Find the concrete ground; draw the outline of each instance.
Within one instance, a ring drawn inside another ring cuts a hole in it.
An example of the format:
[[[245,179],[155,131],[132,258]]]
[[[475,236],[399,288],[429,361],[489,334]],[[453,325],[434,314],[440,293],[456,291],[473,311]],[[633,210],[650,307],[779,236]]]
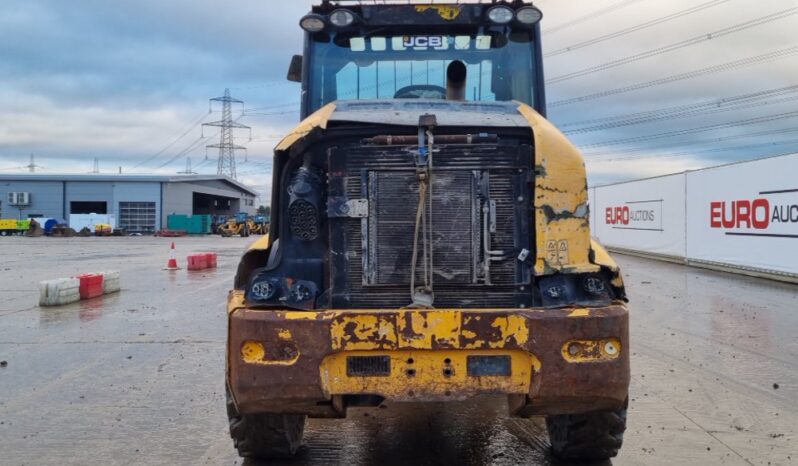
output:
[[[170,240],[154,238],[0,238],[0,361],[8,361],[0,370],[0,465],[112,465],[116,464],[221,465],[240,464],[226,430],[223,383],[225,328],[224,303],[240,253],[253,239],[208,237],[176,240],[183,267],[186,253],[204,251],[219,252],[219,270],[203,272],[164,272]],[[626,445],[613,465],[798,465],[798,287],[630,257],[618,256],[625,273],[633,308],[633,378]],[[280,464],[415,464],[506,464],[557,465],[547,454],[547,437],[540,421],[507,419],[504,400],[488,399],[469,403],[352,410],[347,420],[310,420],[306,429],[307,446],[295,461]],[[56,309],[37,308],[38,281],[109,269],[122,271],[122,293]]]

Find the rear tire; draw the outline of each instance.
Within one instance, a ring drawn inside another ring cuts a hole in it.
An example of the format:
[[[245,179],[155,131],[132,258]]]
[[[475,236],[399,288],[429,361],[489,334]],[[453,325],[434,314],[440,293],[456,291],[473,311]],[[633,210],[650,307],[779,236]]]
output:
[[[231,436],[235,447],[241,457],[259,459],[292,458],[301,446],[306,416],[302,415],[282,414],[239,414],[228,390],[227,395],[227,409]]]
[[[612,458],[618,454],[623,442],[623,434],[626,428],[627,409],[625,408],[615,411],[608,411],[574,415],[548,416],[546,421],[553,453],[556,457],[567,460],[604,460]]]

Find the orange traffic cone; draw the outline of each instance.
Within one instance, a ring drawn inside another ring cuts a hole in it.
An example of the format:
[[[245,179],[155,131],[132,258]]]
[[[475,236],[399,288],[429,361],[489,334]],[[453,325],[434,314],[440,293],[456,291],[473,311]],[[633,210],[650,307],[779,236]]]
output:
[[[171,243],[170,256],[167,265],[167,266],[165,270],[180,270],[180,267],[178,265],[176,257],[176,252],[175,243],[173,242]]]

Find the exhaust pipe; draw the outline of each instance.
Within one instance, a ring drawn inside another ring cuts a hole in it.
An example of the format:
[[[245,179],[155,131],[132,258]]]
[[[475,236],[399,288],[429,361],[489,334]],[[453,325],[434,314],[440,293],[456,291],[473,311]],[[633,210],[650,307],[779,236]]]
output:
[[[455,60],[447,67],[447,83],[446,96],[447,100],[461,101],[465,100],[467,73],[467,66],[461,61]]]

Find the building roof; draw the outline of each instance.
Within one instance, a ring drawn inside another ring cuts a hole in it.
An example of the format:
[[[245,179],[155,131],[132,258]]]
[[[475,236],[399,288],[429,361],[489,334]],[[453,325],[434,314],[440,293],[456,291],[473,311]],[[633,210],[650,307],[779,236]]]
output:
[[[81,182],[147,182],[170,183],[214,181],[223,181],[240,190],[257,197],[258,193],[251,188],[229,177],[220,175],[168,175],[146,174],[40,174],[28,173],[26,174],[0,174],[0,181],[55,181],[60,182],[64,181]]]

